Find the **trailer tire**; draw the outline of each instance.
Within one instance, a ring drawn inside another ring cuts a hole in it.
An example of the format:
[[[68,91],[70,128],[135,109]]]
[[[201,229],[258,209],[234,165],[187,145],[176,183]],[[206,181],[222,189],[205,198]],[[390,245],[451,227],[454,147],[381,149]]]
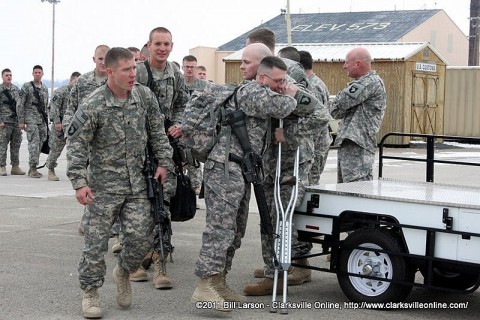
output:
[[[415,271],[404,257],[366,250],[349,248],[358,246],[400,253],[404,251],[397,237],[386,231],[379,229],[361,229],[350,234],[344,241],[341,250],[339,262],[339,269],[341,272],[336,274],[340,286],[345,295],[353,302],[370,302],[374,303],[401,302],[408,296],[412,289],[412,286],[393,283],[386,281],[350,276],[342,272],[380,277],[381,278],[413,283]]]
[[[435,263],[432,269],[433,273],[432,278],[432,285],[439,287],[448,289],[463,290],[470,292],[474,291],[478,286],[480,282],[480,273],[475,273],[459,272],[454,270],[454,268],[450,267],[435,266]],[[423,276],[426,277],[425,267],[421,267],[420,270]]]

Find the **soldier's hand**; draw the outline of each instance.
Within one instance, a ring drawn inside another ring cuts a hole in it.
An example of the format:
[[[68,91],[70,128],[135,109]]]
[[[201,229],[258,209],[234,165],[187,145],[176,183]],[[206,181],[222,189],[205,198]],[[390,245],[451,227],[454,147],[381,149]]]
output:
[[[5,127],[5,123],[3,122],[0,123],[0,128],[1,128]]]
[[[164,184],[167,178],[167,174],[168,172],[166,168],[162,167],[157,167],[154,177],[156,179],[160,179],[161,184]]]
[[[88,186],[84,186],[86,187],[83,187],[76,189],[75,194],[76,192],[76,198],[79,203],[83,205],[87,205],[91,204],[95,197],[94,197],[93,193],[89,187]]]
[[[25,123],[19,123],[19,129],[24,130],[25,130],[25,126],[26,128]]]
[[[285,86],[285,90],[284,94],[294,97],[299,89],[295,84],[291,83]]]
[[[283,128],[275,128],[275,130],[273,138],[273,143],[276,144],[282,143],[286,141],[285,140],[284,132]]]
[[[174,138],[179,138],[183,136],[183,132],[181,126],[179,125],[172,125],[168,130],[168,135]]]

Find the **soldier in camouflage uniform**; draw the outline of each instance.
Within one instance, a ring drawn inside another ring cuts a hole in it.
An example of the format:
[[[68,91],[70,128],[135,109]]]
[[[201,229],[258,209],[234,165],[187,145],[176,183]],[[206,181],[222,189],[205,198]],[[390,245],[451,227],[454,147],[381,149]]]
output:
[[[160,112],[156,98],[147,87],[135,84],[135,62],[131,52],[123,48],[112,48],[106,53],[105,60],[108,77],[107,83],[97,89],[81,103],[68,129],[67,174],[76,192],[77,201],[88,207],[88,223],[85,229],[85,244],[78,267],[80,286],[84,293],[82,304],[84,318],[100,318],[103,314],[97,289],[102,286],[106,272],[104,256],[107,252],[110,229],[115,219],[119,218],[122,224],[123,236],[123,247],[113,274],[117,289],[116,302],[122,308],[128,308],[132,300],[129,273],[138,269],[146,252],[152,247],[154,226],[146,190],[146,179],[143,173],[145,158],[145,147],[149,144],[158,162],[155,178],[160,178],[163,182],[171,163],[172,151],[163,128],[164,119]],[[87,159],[90,165],[87,171]]]
[[[329,149],[333,139],[332,139],[328,126],[318,133],[315,140],[315,157],[309,175],[309,185],[314,185],[318,184],[326,163]],[[323,81],[313,72],[313,60],[311,54],[306,51],[299,51],[300,57],[300,62],[304,68],[310,84],[312,92],[323,105],[328,107],[329,99],[329,92],[327,87]]]
[[[380,129],[386,107],[386,93],[383,81],[371,67],[372,59],[369,52],[364,48],[358,47],[348,52],[343,67],[347,72],[348,76],[355,79],[344,89],[337,94],[329,107],[332,117],[336,119],[342,119],[340,123],[335,144],[339,146],[337,164],[337,183],[373,180],[373,169],[376,145],[376,135]]]
[[[192,297],[192,301],[213,301],[216,309],[223,311],[231,311],[223,305],[223,301],[245,301],[245,297],[237,294],[230,289],[226,283],[226,274],[231,268],[235,252],[240,246],[246,227],[251,188],[250,184],[246,184],[239,163],[229,161],[229,154],[243,156],[243,150],[236,136],[223,135],[210,153],[204,167],[204,178],[207,225],[202,237],[202,247],[196,264],[195,273],[201,279]],[[270,141],[268,133],[271,129],[270,117],[283,118],[293,111],[299,115],[309,114],[313,111],[311,106],[301,105],[297,106],[296,99],[300,100],[304,98],[298,87],[292,84],[285,87],[285,80],[287,67],[279,58],[271,56],[271,51],[263,44],[255,43],[245,48],[242,55],[242,63],[241,68],[244,79],[250,79],[252,74],[256,76],[256,81],[248,81],[237,90],[236,97],[238,107],[246,114],[246,125],[252,149],[255,154],[262,155],[269,147]]]
[[[33,69],[34,80],[23,85],[20,94],[20,102],[17,106],[17,112],[19,124],[19,128],[26,131],[27,135],[29,156],[29,168],[28,175],[33,178],[41,178],[42,174],[37,171],[37,167],[39,163],[39,159],[42,145],[47,140],[48,120],[46,107],[48,102],[49,96],[47,87],[41,81],[44,73],[42,66],[36,65]],[[36,95],[38,92],[38,99]]]
[[[183,58],[182,63],[182,67],[184,75],[185,83],[190,95],[192,95],[194,91],[203,91],[208,82],[204,80],[197,78],[196,74],[197,64],[197,60],[195,56],[191,55],[188,55]],[[201,165],[198,161],[194,164],[190,164],[188,167],[188,174],[191,180],[192,186],[198,196],[200,192],[202,181],[202,170]]]
[[[106,53],[109,49],[109,47],[105,45],[98,45],[95,49],[92,59],[95,64],[95,69],[80,76],[72,88],[68,101],[67,107],[62,122],[63,128],[65,133],[77,109],[81,102],[90,94],[99,87],[106,83],[107,77],[104,61]],[[82,234],[86,223],[86,214],[85,209],[81,221],[78,226],[79,233]],[[114,228],[114,234],[118,235],[118,222]],[[119,241],[117,236],[118,246],[120,246]]]
[[[286,47],[278,52],[283,61],[287,61],[289,81],[298,85],[304,94],[304,100],[299,103],[310,105],[314,111],[307,117],[288,117],[284,119],[284,131],[286,142],[282,144],[282,158],[281,176],[285,183],[281,186],[280,193],[282,202],[285,206],[291,198],[291,178],[293,173],[296,150],[300,150],[298,181],[299,185],[297,197],[297,203],[302,202],[308,182],[308,176],[313,164],[314,156],[314,143],[317,131],[322,128],[326,128],[329,120],[328,109],[302,84],[306,83],[310,87],[302,66],[298,64],[300,57],[298,50],[293,47]],[[245,295],[272,295],[274,270],[272,241],[262,233],[261,237],[262,247],[262,255],[265,263],[264,267],[255,269],[254,276],[265,279],[253,284],[247,284],[244,288]],[[266,196],[271,210],[272,224],[276,223],[276,215],[273,191],[274,187],[276,163],[278,155],[278,149],[274,146],[270,151],[269,155],[270,163],[265,180]],[[311,270],[303,268],[296,268],[292,267],[288,275],[287,285],[299,285],[311,280]],[[292,225],[292,257],[308,254],[312,247],[312,243],[299,241],[295,225]],[[296,264],[309,265],[307,259],[303,258],[294,260]]]
[[[24,175],[25,173],[19,166],[19,151],[22,140],[22,134],[19,128],[16,110],[17,102],[20,100],[18,87],[12,84],[12,73],[10,69],[4,69],[2,72],[2,84],[0,84],[0,176],[7,176],[6,164],[8,145],[10,145],[10,162],[12,166],[11,171],[11,175]]]
[[[94,70],[83,74],[79,77],[70,92],[70,95],[63,119],[62,123],[65,133],[67,128],[70,124],[73,117],[83,99],[84,99],[95,90],[106,83],[107,77],[104,61],[106,53],[109,49],[109,47],[105,45],[98,45],[96,48],[92,59],[96,66]]]
[[[189,94],[182,74],[177,66],[173,63],[167,60],[173,48],[172,34],[169,30],[163,27],[157,27],[150,32],[147,45],[150,52],[150,57],[146,60],[137,64],[137,74],[136,79],[138,82],[151,88],[157,98],[160,108],[160,112],[164,115],[165,119],[170,121],[173,125],[168,130],[168,136],[175,139],[181,138],[182,134],[179,124],[181,123],[186,103],[189,101]],[[153,262],[154,270],[153,283],[157,289],[169,289],[173,286],[170,277],[160,271],[160,261],[158,255],[153,254]],[[168,174],[167,180],[164,187],[164,198],[169,201],[175,194],[177,177],[172,167]],[[145,281],[147,278],[146,270],[140,269],[131,276],[132,281]],[[165,208],[170,218],[170,211],[167,205]],[[167,252],[171,248],[165,243]]]
[[[49,106],[49,118],[52,123],[49,138],[50,153],[49,154],[46,163],[46,167],[49,169],[48,174],[48,180],[53,181],[59,181],[58,177],[55,173],[55,168],[57,165],[57,160],[64,148],[66,143],[66,139],[64,135],[62,123],[63,118],[68,101],[70,91],[75,83],[80,74],[79,72],[73,72],[70,78],[70,83],[55,90]]]

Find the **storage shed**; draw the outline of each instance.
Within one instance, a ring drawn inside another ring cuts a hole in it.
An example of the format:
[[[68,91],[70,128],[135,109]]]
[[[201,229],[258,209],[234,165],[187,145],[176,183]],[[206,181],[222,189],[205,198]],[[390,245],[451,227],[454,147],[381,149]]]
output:
[[[402,43],[396,42],[394,43],[303,44],[292,44],[299,50],[310,51],[314,60],[314,71],[326,84],[332,96],[342,89],[353,79],[348,78],[343,66],[347,52],[356,47],[364,47],[370,52],[374,61],[372,66],[384,81],[387,93],[387,107],[383,123],[377,139],[389,132],[431,133],[444,134],[443,123],[444,113],[446,64],[444,60],[428,43]],[[226,82],[241,82],[242,79],[240,69],[242,49],[224,58],[226,74]],[[387,143],[394,145],[406,145],[410,144],[410,138],[392,137]],[[276,51],[286,46],[285,44],[277,44]]]

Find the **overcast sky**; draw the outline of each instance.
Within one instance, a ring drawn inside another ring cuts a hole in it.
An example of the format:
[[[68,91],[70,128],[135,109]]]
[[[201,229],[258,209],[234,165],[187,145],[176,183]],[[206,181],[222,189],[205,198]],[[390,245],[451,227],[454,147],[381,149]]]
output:
[[[86,72],[94,69],[94,65],[91,58],[95,47],[100,44],[106,44],[110,46],[135,46],[140,48],[147,41],[150,30],[159,26],[167,27],[173,34],[174,47],[170,59],[180,62],[183,56],[189,54],[189,49],[199,46],[217,47],[280,14],[280,9],[286,8],[287,0],[111,0],[63,0],[55,6],[55,80],[67,79],[73,71]],[[19,84],[32,80],[32,67],[37,64],[43,65],[45,74],[44,79],[51,79],[52,25],[52,4],[38,0],[0,0],[0,28],[1,32],[0,69],[8,68],[12,69],[14,82]],[[470,0],[290,0],[291,13],[346,12],[393,10],[444,9],[465,34],[468,34]]]

